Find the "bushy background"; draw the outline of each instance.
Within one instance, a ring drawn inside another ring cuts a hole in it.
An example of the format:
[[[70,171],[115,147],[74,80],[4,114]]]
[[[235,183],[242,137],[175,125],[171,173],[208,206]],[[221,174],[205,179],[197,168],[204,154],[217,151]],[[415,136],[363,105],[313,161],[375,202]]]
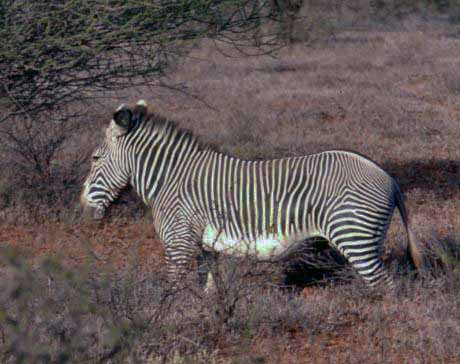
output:
[[[136,63],[126,63],[126,72],[145,66],[150,53],[158,56],[148,75],[117,79],[119,83],[86,84],[60,104],[59,91],[51,92],[52,81],[85,79],[90,62],[59,80],[53,76],[58,65],[70,65],[76,60],[39,54],[28,58],[28,42],[34,42],[33,33],[8,49],[34,11],[44,10],[28,2],[1,2],[1,14],[16,9],[21,20],[14,33],[3,15],[0,25],[9,35],[0,55],[2,85],[0,137],[0,241],[3,249],[0,276],[0,361],[7,363],[198,363],[287,363],[291,362],[454,363],[459,361],[459,299],[460,153],[458,149],[460,105],[460,11],[456,1],[305,1],[268,3],[263,13],[256,11],[244,28],[225,28],[209,8],[198,23],[178,27],[167,48],[149,48],[133,43],[95,51],[86,34],[72,34],[99,63],[116,59],[120,64],[134,56]],[[413,227],[434,267],[416,276],[405,271],[405,234],[396,212],[385,244],[385,260],[401,288],[397,296],[367,291],[346,267],[341,267],[343,279],[303,290],[301,294],[278,288],[283,267],[254,267],[248,262],[221,261],[221,288],[204,294],[191,277],[187,291],[170,292],[163,278],[162,247],[152,230],[148,209],[128,190],[102,223],[89,223],[81,220],[78,205],[82,180],[90,167],[88,158],[119,103],[130,103],[144,98],[152,110],[174,120],[211,145],[218,145],[221,150],[245,158],[268,158],[300,155],[330,149],[350,149],[371,157],[397,178],[404,192]],[[128,6],[142,6],[134,2],[117,2],[100,18],[111,32],[121,26],[113,16]],[[167,11],[164,26],[148,29],[156,47],[179,18]],[[126,12],[121,32],[144,25]],[[56,2],[55,16],[64,10],[59,6],[84,6],[77,2]],[[39,50],[59,53],[61,43],[49,50],[45,40]],[[22,67],[11,61],[11,51],[23,60]],[[23,100],[25,86],[28,93],[32,101]],[[201,33],[192,37],[191,29],[201,29]],[[172,55],[164,64],[160,54]],[[149,39],[141,33],[133,41]],[[99,27],[92,34],[106,34]],[[240,39],[236,29],[244,29]]]

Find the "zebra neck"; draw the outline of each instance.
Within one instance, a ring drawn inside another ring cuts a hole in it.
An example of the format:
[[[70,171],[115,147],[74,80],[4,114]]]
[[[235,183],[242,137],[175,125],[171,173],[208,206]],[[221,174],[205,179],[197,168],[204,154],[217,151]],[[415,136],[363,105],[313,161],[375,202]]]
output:
[[[173,131],[165,135],[153,133],[146,138],[142,144],[134,151],[133,171],[131,184],[146,204],[150,206],[156,204],[159,194],[163,191],[165,186],[172,186],[167,190],[171,191],[177,183],[183,176],[188,171],[188,167],[200,153],[200,149],[196,140],[188,135]]]

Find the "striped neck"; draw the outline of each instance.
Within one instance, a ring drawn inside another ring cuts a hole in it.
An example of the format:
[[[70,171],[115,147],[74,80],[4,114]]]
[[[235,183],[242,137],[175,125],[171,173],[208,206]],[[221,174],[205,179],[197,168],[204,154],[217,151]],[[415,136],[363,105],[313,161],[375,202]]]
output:
[[[200,153],[203,149],[198,140],[188,132],[177,128],[175,124],[164,119],[156,115],[152,115],[147,119],[140,122],[133,131],[129,143],[129,151],[131,158],[130,162],[132,174],[131,179],[131,184],[136,191],[142,198],[146,204],[151,205],[164,185],[168,184],[182,176],[187,170],[187,165],[192,161],[192,157]]]

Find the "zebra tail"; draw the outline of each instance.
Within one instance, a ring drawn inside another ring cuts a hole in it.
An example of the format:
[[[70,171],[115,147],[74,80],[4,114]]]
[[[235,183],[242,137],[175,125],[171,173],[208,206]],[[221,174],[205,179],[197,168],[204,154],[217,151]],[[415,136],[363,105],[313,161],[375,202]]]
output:
[[[416,238],[410,227],[409,222],[407,211],[405,207],[403,196],[401,191],[396,181],[393,178],[393,182],[395,194],[395,202],[398,209],[404,226],[408,237],[407,252],[411,265],[418,270],[425,268],[425,258],[421,248],[420,244]]]

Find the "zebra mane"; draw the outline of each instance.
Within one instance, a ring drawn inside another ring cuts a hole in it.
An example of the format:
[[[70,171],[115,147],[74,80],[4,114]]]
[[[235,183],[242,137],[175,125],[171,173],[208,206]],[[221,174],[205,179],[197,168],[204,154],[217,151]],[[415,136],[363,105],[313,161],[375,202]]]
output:
[[[148,112],[141,124],[146,124],[146,129],[152,132],[156,132],[166,138],[174,136],[176,138],[180,138],[182,137],[184,141],[186,140],[192,143],[201,150],[210,149],[210,146],[203,142],[189,130],[178,126],[177,122],[169,119],[157,113],[152,112]]]

